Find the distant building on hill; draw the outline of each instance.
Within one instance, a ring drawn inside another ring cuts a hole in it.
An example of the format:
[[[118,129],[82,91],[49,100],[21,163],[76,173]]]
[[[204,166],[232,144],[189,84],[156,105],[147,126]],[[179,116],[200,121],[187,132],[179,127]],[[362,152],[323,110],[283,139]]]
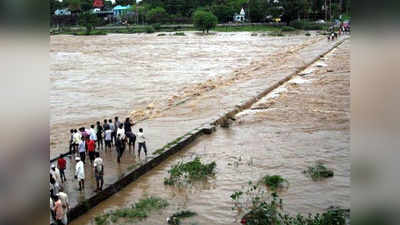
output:
[[[235,13],[235,14],[233,18],[234,22],[245,22],[245,12],[243,8],[242,7],[240,14]]]

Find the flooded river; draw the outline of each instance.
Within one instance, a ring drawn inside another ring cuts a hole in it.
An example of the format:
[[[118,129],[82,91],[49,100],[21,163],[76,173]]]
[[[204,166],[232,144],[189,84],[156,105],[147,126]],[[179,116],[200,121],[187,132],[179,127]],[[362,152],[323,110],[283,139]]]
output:
[[[216,132],[210,136],[203,136],[184,150],[172,157],[107,200],[72,222],[73,225],[84,225],[94,224],[93,219],[108,210],[127,206],[146,195],[163,197],[169,201],[170,207],[153,214],[145,220],[136,224],[166,224],[166,218],[179,209],[188,209],[195,211],[198,215],[183,222],[185,224],[238,224],[239,214],[231,210],[232,204],[230,196],[234,191],[243,189],[250,180],[254,181],[268,174],[279,174],[288,180],[290,184],[289,189],[280,195],[284,200],[284,208],[292,214],[299,213],[320,212],[332,205],[350,208],[350,202],[350,40],[346,42],[304,72],[305,75],[296,77],[259,101],[250,108],[237,115],[236,120],[229,129],[218,128]],[[199,155],[204,162],[216,161],[217,167],[216,176],[207,182],[195,183],[191,188],[178,188],[163,185],[163,178],[167,176],[169,168],[178,162],[192,159]],[[315,182],[303,175],[302,171],[319,160],[334,171],[335,177]]]
[[[185,36],[164,36],[160,37],[155,34],[112,34],[105,36],[92,36],[88,37],[64,35],[51,36],[50,45],[50,82],[51,86],[50,91],[51,158],[59,153],[67,151],[69,129],[84,125],[88,126],[95,121],[116,116],[124,117],[133,111],[142,109],[149,105],[160,105],[165,106],[178,96],[184,96],[184,91],[196,89],[197,85],[219,77],[225,78],[233,75],[236,70],[261,61],[269,61],[276,52],[284,52],[307,41],[319,38],[315,36],[309,37],[302,35],[282,37],[271,37],[263,35],[253,36],[249,32],[226,33],[219,33],[215,35],[205,36],[197,35],[193,32],[187,32]]]

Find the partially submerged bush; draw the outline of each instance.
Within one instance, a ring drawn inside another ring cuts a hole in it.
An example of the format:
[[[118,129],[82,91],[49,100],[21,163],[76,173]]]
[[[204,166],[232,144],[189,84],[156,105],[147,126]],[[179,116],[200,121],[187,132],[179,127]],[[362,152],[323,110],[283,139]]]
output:
[[[114,210],[99,216],[96,216],[94,220],[95,220],[96,225],[104,225],[113,224],[117,222],[120,218],[131,219],[136,219],[141,220],[149,216],[152,211],[162,209],[167,207],[169,203],[165,200],[157,197],[150,197],[146,198],[143,198],[129,208],[125,208]]]
[[[145,32],[148,33],[154,33],[155,31],[153,27],[151,26],[146,26],[145,28]]]
[[[171,217],[170,216],[167,220],[168,224],[173,225],[180,225],[180,220],[186,218],[191,217],[197,215],[196,213],[188,210],[185,210],[174,213]]]
[[[215,174],[215,171],[216,163],[214,162],[207,164],[205,164],[201,163],[200,159],[201,158],[197,157],[192,161],[190,161],[186,163],[180,162],[172,167],[168,172],[171,176],[168,178],[164,178],[164,184],[168,185],[172,185],[180,183],[188,182],[189,183],[193,181],[201,179],[206,178]]]
[[[287,180],[278,175],[273,175],[271,176],[267,175],[262,178],[261,182],[266,185],[269,189],[273,191],[277,191],[279,188],[283,188],[288,186],[288,184],[289,184]]]
[[[349,224],[349,210],[344,209],[340,208],[331,208],[322,214],[316,214],[314,215],[310,214],[306,217],[302,215],[292,216],[283,212],[277,206],[276,202],[273,201],[270,203],[263,202],[259,207],[252,210],[248,213],[241,219],[241,223],[247,225],[274,225],[278,224],[285,225],[344,225]]]
[[[305,36],[311,36],[311,33],[307,32],[306,31]]]
[[[336,207],[330,207],[327,211],[322,214],[309,214],[306,218],[300,214],[293,216],[285,212],[283,208],[283,202],[275,192],[268,196],[266,194],[257,183],[255,186],[252,182],[249,182],[248,190],[244,192],[240,191],[236,191],[231,197],[234,201],[234,206],[232,209],[236,208],[247,213],[241,218],[241,224],[250,225],[342,225],[349,224],[350,217],[349,217],[351,211]],[[244,204],[239,200],[244,199],[248,204]]]
[[[166,36],[166,34],[165,33],[161,33],[156,36]]]
[[[323,178],[333,177],[334,176],[334,172],[330,169],[326,168],[322,163],[318,162],[313,166],[308,168],[307,170],[303,171],[304,173],[309,175],[313,180],[317,180]]]
[[[185,36],[185,33],[183,32],[177,32],[173,35],[178,36]]]
[[[269,36],[279,37],[286,36],[280,31],[272,31],[274,32],[271,32],[270,31]]]
[[[296,28],[289,26],[283,26],[281,29],[282,32],[291,32],[296,31]]]

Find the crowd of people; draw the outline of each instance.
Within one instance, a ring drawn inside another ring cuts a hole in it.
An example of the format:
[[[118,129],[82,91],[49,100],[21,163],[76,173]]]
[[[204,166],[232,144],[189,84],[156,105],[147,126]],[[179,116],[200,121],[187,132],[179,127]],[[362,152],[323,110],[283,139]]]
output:
[[[146,138],[141,127],[136,134],[133,131],[134,124],[128,117],[123,123],[119,121],[119,117],[114,117],[114,123],[112,119],[104,120],[102,125],[99,120],[88,129],[84,127],[70,130],[69,149],[70,155],[75,157],[76,163],[74,177],[79,186],[79,191],[85,190],[85,174],[86,156],[88,156],[90,165],[93,168],[96,181],[96,188],[95,192],[101,191],[104,183],[104,167],[103,160],[100,156],[100,152],[111,152],[114,145],[117,153],[117,163],[120,163],[127,144],[129,149],[135,151],[135,147],[136,139],[138,142],[138,155],[139,160],[142,148],[146,158],[147,156]],[[61,154],[57,161],[57,166],[51,163],[50,174],[50,224],[59,225],[64,225],[68,224],[68,212],[70,208],[68,196],[64,191],[64,186],[67,180],[65,173],[67,162]]]
[[[341,25],[338,30],[338,32],[335,32],[333,28],[331,28],[331,32],[328,35],[328,41],[329,41],[333,40],[332,41],[336,39],[340,36],[346,34],[350,34],[350,26],[347,26]]]

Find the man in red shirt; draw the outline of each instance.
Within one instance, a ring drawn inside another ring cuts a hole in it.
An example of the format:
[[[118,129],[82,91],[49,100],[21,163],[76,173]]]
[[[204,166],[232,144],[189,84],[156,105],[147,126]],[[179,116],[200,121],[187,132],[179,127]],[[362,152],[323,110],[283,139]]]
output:
[[[87,148],[88,146],[89,157],[91,165],[92,165],[95,158],[95,147],[96,149],[95,141],[91,139],[91,140],[88,141],[88,145]]]
[[[62,154],[60,154],[60,156],[58,160],[57,161],[57,166],[60,172],[60,175],[62,182],[66,181],[65,173],[64,172],[66,168],[66,161],[62,156]]]

